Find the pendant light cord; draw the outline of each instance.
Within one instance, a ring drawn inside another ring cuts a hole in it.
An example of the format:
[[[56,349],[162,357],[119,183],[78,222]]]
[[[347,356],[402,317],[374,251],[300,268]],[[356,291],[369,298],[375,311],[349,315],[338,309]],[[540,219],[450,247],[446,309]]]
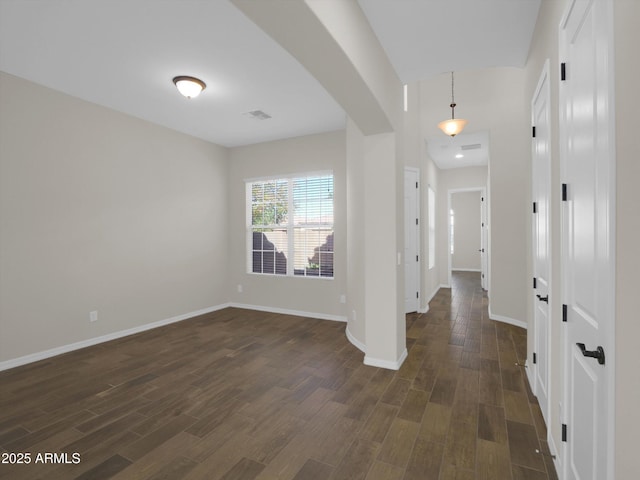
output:
[[[452,101],[450,106],[452,110],[452,119],[454,119],[455,118],[454,113],[454,109],[456,105],[455,103],[454,96],[454,74],[452,70],[451,75],[451,83],[452,97]]]

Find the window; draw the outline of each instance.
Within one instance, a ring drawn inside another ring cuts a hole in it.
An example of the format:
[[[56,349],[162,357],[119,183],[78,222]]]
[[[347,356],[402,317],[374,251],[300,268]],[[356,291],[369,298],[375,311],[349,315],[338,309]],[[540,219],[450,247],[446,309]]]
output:
[[[450,217],[450,254],[453,255],[454,253],[454,234],[455,230],[454,226],[455,222],[455,214],[453,209],[450,209],[449,215]]]
[[[431,269],[435,266],[435,231],[436,227],[435,208],[435,193],[431,186],[428,186],[428,218],[429,226],[428,263],[428,268]]]
[[[333,185],[333,174],[316,174],[300,177],[273,179],[247,182],[247,217],[248,273],[313,277],[334,278]]]

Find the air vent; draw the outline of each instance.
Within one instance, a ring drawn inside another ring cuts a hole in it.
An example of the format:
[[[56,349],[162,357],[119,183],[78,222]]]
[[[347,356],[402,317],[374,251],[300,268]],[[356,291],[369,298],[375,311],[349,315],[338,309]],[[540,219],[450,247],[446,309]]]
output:
[[[257,120],[266,120],[272,118],[272,117],[263,111],[259,110],[255,110],[243,114]]]
[[[481,148],[481,144],[477,143],[479,144],[473,144],[463,145],[459,148],[461,148],[461,150],[470,150],[479,149]]]

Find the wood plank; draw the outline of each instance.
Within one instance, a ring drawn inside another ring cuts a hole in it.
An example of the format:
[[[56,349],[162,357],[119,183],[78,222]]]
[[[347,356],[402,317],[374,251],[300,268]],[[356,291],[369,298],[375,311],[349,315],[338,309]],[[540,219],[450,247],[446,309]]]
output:
[[[327,480],[331,475],[334,468],[331,466],[309,458],[295,476],[292,480]]]
[[[160,428],[143,437],[139,440],[122,448],[119,453],[126,458],[133,461],[138,459],[164,443],[174,436],[183,431],[195,422],[195,418],[185,415],[179,415]]]
[[[477,452],[476,475],[477,480],[493,480],[497,479],[504,480],[511,480],[512,476],[511,467],[512,467],[509,453],[509,449],[506,443],[501,444],[490,441],[479,439],[477,445]]]
[[[388,404],[397,406],[401,406],[404,401],[407,394],[411,386],[411,381],[406,379],[399,378],[395,378],[390,384],[381,399],[381,401]]]
[[[525,394],[506,390],[503,392],[504,400],[505,415],[508,420],[529,424],[533,424],[533,419],[528,400]]]
[[[397,416],[399,418],[419,423],[422,421],[423,415],[430,396],[428,393],[423,391],[410,389],[408,392],[406,397]]]
[[[393,422],[383,443],[377,459],[381,461],[389,463],[396,466],[402,467],[406,466],[411,454],[412,448],[419,429],[419,425],[413,422],[396,418]]]
[[[67,451],[84,453],[106,442],[112,437],[120,435],[129,428],[143,419],[143,416],[136,412],[132,412],[125,416],[96,430],[84,435],[71,443],[63,446],[63,450]]]
[[[111,480],[129,480],[147,478],[170,468],[174,462],[176,458],[185,456],[200,439],[199,438],[185,432],[181,432],[157,448],[151,451],[114,476]],[[199,463],[194,460],[188,458],[189,462],[184,462],[183,473],[184,475]],[[192,465],[190,469],[186,467]]]
[[[356,439],[346,453],[342,460],[335,469],[331,478],[333,480],[364,480],[368,471],[375,460],[380,446],[378,443],[363,439]]]
[[[99,465],[79,476],[74,480],[105,480],[110,478],[130,465],[131,461],[119,455],[114,455]]]
[[[481,361],[479,376],[479,402],[490,405],[503,406],[504,404],[502,384],[502,378],[500,372],[500,365],[498,361],[489,359],[482,358]]]
[[[457,369],[442,368],[438,376],[432,391],[429,402],[452,406],[455,397],[455,393],[457,386]]]
[[[484,440],[497,443],[503,445],[507,445],[507,435],[505,413],[503,408],[490,405],[479,404],[478,427],[478,438]]]
[[[404,474],[405,470],[402,468],[385,463],[384,462],[376,461],[370,469],[367,475],[365,480],[401,480]]]
[[[430,393],[432,390],[435,383],[437,377],[438,369],[433,367],[428,367],[423,364],[422,368],[418,372],[412,382],[411,388],[424,391]]]
[[[246,458],[242,458],[228,471],[223,475],[222,480],[252,480],[256,478],[265,467],[265,465]]]
[[[544,461],[541,455],[537,454],[536,451],[541,449],[535,429],[532,425],[528,425],[513,421],[507,420],[507,429],[512,463],[518,465],[541,471],[546,472]]]
[[[391,425],[396,417],[399,408],[383,403],[379,403],[374,409],[371,415],[365,424],[359,436],[360,438],[374,441],[379,443],[383,442]]]
[[[445,444],[450,427],[452,411],[452,407],[429,402],[426,407],[425,411],[419,432],[420,436],[424,437],[428,441]]]
[[[440,480],[476,480],[475,471],[461,468],[454,465],[446,465],[442,467],[440,475]]]
[[[548,476],[543,472],[535,470],[518,465],[513,465],[513,480],[548,480]]]
[[[454,419],[451,423],[449,435],[447,439],[443,461],[445,465],[452,465],[462,469],[471,470],[475,469],[476,455],[476,451],[477,429],[476,425],[460,422]]]
[[[166,465],[160,470],[151,476],[146,478],[145,480],[181,480],[192,470],[197,466],[197,462],[185,457],[180,456],[175,458],[167,465]]]
[[[431,442],[422,437],[418,437],[415,444],[409,460],[404,478],[406,480],[425,480],[432,479],[437,480],[439,476],[444,449],[442,444]]]

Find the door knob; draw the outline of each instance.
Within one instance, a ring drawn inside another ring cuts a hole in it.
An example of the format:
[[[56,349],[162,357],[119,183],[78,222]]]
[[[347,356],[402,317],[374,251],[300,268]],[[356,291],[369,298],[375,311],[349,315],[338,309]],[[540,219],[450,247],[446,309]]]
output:
[[[587,357],[596,358],[601,366],[605,364],[605,354],[604,349],[600,346],[597,347],[597,350],[593,351],[586,350],[585,344],[581,343],[575,344],[578,346],[584,356]]]
[[[541,301],[548,303],[548,295],[544,296],[544,297],[539,294],[536,294],[537,298]]]

